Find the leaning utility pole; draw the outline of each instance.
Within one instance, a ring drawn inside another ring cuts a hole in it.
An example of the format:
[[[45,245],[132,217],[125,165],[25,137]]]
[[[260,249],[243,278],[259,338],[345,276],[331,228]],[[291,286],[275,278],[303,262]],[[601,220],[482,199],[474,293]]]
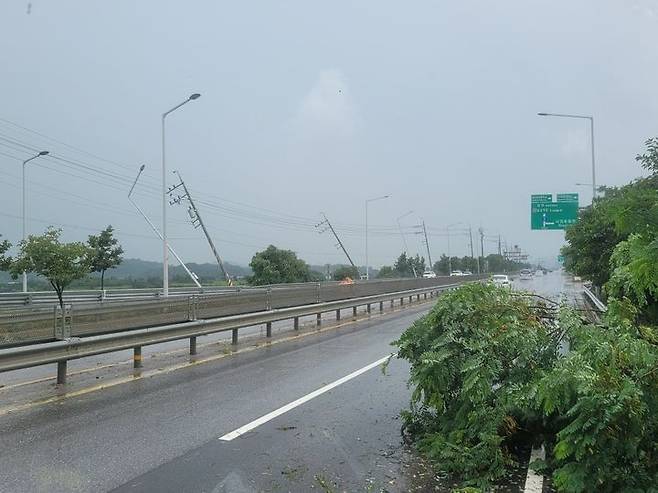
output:
[[[427,235],[426,228],[424,220],[423,219],[422,225],[425,242],[426,247],[429,261],[429,269],[432,270],[433,268],[433,262],[432,264],[430,249]]]
[[[473,238],[472,232],[472,228],[469,224],[469,229],[470,247],[471,259],[475,259],[474,255]],[[477,260],[477,273],[480,274],[480,259],[478,255]]]
[[[484,232],[482,228],[480,226],[479,231],[480,235],[481,251],[481,256],[484,262]],[[486,271],[486,262],[483,270]]]
[[[203,222],[199,212],[195,205],[191,196],[183,180],[177,170],[173,172],[178,176],[180,183],[170,188],[168,192],[170,196],[172,196],[172,192],[181,186],[185,192],[183,196],[172,197],[169,205],[180,204],[182,200],[187,200],[190,204],[188,211],[192,223],[195,228],[201,227],[205,235],[213,253],[217,261],[221,271],[229,286],[234,285],[213,242]]]
[[[501,236],[499,233],[498,238],[498,252],[499,256],[502,256],[501,241]]]
[[[337,246],[339,246],[345,254],[352,267],[356,268],[356,267],[350,256],[347,251],[342,242],[338,236],[330,222],[324,213],[321,214],[325,219],[321,222],[315,225],[317,229],[318,228],[326,224],[329,230],[330,230],[337,241]],[[318,232],[321,233],[320,234],[327,230],[325,229]]]
[[[128,194],[128,199],[141,216],[145,219],[156,235],[162,240],[164,239],[162,234],[148,217],[131,197],[134,190],[141,175],[145,168],[145,165],[142,165],[139,170],[138,174]],[[187,266],[174,250],[170,242],[167,242],[167,247],[169,251],[176,259],[190,277],[191,279],[198,288],[202,289],[202,285],[199,283],[198,278],[195,273],[191,272]]]

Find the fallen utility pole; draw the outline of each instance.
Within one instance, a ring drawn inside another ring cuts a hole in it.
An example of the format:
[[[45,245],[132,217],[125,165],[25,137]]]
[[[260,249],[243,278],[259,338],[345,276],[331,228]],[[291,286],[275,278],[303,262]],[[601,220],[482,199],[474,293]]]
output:
[[[324,213],[322,213],[324,220],[316,225],[316,229],[326,224],[328,229],[331,231],[337,242],[336,246],[340,247],[346,256],[352,267],[357,268],[351,258],[343,244],[330,222]],[[321,233],[320,234],[327,230],[325,229],[318,232]]]
[[[170,188],[168,192],[172,199],[169,205],[180,204],[182,200],[186,200],[189,202],[188,213],[195,228],[201,227],[216,259],[223,275],[229,286],[233,286],[233,282],[230,276],[226,270],[223,262],[207,230],[199,212],[186,186],[186,185],[178,171],[173,172],[178,176],[180,183]],[[184,195],[173,197],[172,194],[179,187],[183,187]]]
[[[133,206],[146,221],[158,237],[163,241],[163,236],[160,232],[148,217],[142,210],[133,200],[131,196],[138,180],[145,168],[145,165],[142,165],[139,170],[138,174],[128,194],[128,199]],[[168,250],[176,259],[188,275],[196,285],[197,287],[202,288],[202,285],[199,283],[198,278],[194,273],[190,271],[186,265],[174,250],[170,243],[167,243]]]

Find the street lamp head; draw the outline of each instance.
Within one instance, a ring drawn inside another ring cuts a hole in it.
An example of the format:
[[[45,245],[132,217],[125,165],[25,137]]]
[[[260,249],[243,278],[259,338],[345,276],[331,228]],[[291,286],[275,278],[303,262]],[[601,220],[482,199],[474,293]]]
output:
[[[538,116],[548,116],[548,113],[542,112],[537,113]]]
[[[44,156],[49,154],[49,151],[41,151],[37,154],[40,156]]]
[[[139,170],[140,173],[144,171],[145,167],[144,163],[143,166],[142,164]]]
[[[199,93],[196,93],[192,94],[189,98],[189,100],[194,100],[198,99],[201,95]]]

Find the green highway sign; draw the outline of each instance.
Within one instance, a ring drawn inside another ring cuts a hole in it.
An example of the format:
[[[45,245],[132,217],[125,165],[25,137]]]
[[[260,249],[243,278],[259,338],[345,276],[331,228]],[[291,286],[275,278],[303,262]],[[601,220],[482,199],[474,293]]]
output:
[[[531,230],[560,230],[564,229],[568,226],[576,223],[578,218],[578,193],[565,193],[558,194],[554,202],[552,194],[543,194],[531,195]]]

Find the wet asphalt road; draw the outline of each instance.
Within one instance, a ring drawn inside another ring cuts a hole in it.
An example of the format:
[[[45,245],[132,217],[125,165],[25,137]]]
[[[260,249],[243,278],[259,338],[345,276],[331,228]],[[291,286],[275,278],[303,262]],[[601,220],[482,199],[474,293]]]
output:
[[[406,384],[409,369],[403,361],[393,360],[385,376],[378,366],[230,442],[220,441],[219,437],[391,353],[390,343],[431,306],[428,304],[311,336],[180,370],[0,416],[0,491],[14,492],[115,491],[200,492],[301,491],[406,491],[399,465],[401,450],[399,411],[408,406],[409,394]]]
[[[404,471],[404,451],[400,438],[399,410],[409,407],[408,367],[404,361],[392,360],[385,375],[378,366],[231,441],[220,441],[219,437],[391,353],[391,342],[432,306],[427,304],[299,339],[281,343],[148,378],[131,381],[110,388],[39,405],[0,416],[0,492],[58,492],[95,491],[148,492],[359,491],[408,491],[410,478]],[[526,280],[513,280],[515,287],[553,298],[577,296],[579,284],[556,272]]]

